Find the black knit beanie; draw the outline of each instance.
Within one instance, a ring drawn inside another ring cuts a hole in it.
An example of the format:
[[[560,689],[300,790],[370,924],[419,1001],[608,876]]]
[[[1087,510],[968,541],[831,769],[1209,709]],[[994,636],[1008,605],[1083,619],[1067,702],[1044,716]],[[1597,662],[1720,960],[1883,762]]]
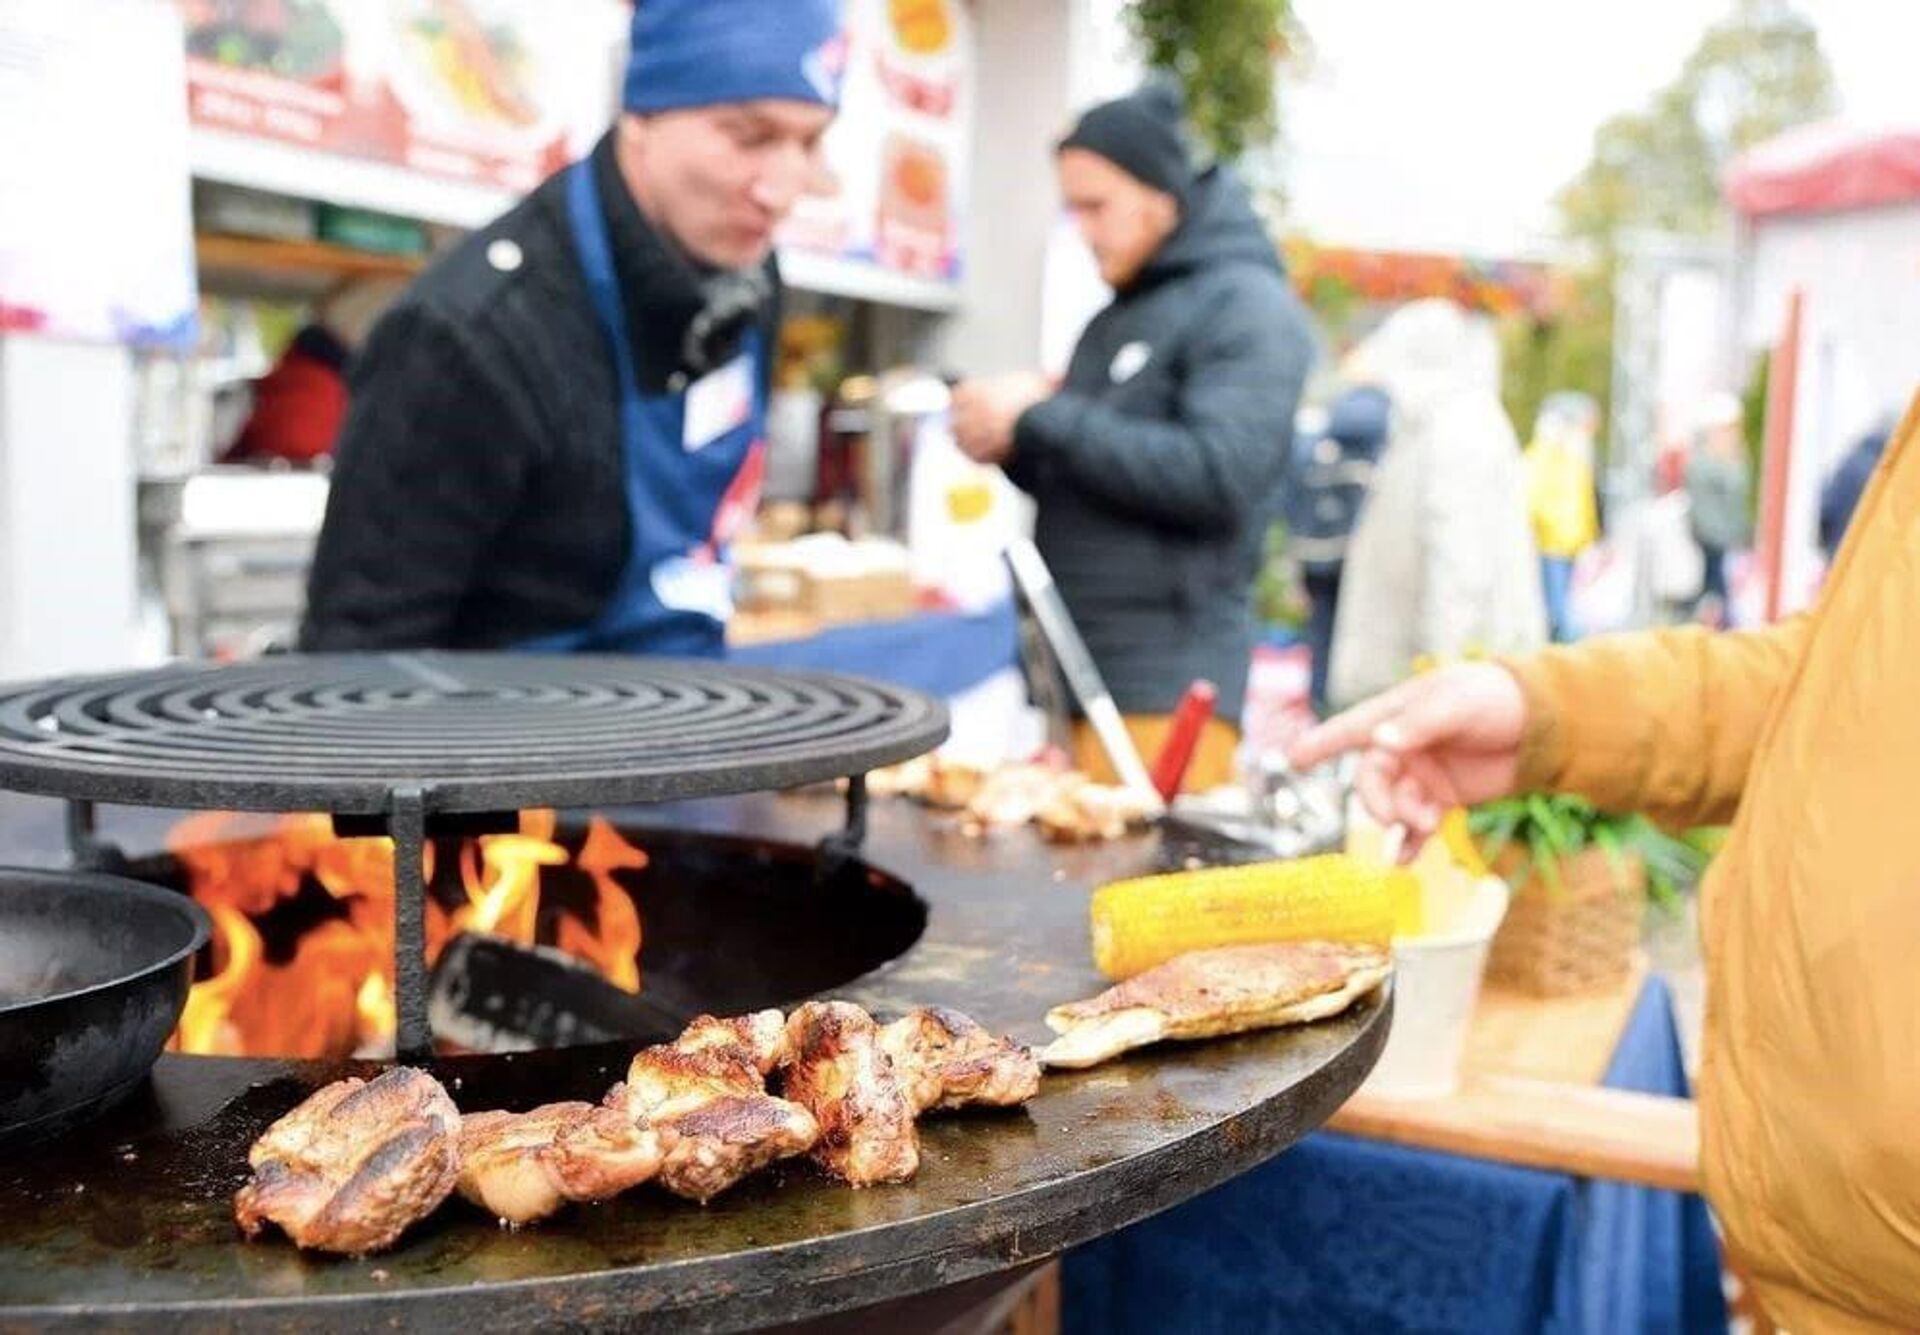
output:
[[[1149,84],[1124,97],[1090,108],[1056,149],[1080,148],[1101,156],[1150,187],[1171,195],[1183,203],[1197,175],[1184,130],[1184,108],[1178,91],[1164,84]]]

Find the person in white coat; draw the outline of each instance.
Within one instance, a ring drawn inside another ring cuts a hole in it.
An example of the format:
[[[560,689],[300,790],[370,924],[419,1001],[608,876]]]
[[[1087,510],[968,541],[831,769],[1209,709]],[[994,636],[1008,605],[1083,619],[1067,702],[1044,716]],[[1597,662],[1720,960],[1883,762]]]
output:
[[[1511,655],[1542,646],[1549,638],[1520,445],[1499,398],[1499,357],[1493,334],[1448,300],[1426,300],[1399,309],[1354,352],[1346,369],[1351,377],[1384,387],[1393,405],[1386,447],[1349,548],[1331,660],[1329,695],[1335,706],[1350,706],[1406,679],[1422,659],[1445,661],[1473,655]]]

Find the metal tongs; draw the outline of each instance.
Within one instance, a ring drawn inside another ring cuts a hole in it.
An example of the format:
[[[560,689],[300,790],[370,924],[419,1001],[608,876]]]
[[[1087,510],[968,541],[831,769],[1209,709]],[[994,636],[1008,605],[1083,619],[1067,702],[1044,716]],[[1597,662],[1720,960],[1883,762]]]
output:
[[[1073,622],[1044,559],[1031,541],[1020,537],[1009,544],[1005,555],[1016,583],[1067,683],[1120,781],[1155,817],[1165,813],[1165,804],[1092,657]]]

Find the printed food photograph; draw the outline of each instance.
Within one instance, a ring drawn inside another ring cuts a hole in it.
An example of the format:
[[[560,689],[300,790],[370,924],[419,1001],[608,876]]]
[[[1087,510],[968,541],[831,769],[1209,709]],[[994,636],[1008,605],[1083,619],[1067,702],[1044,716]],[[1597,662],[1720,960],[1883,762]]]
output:
[[[914,55],[934,55],[947,49],[953,37],[953,19],[949,9],[949,0],[888,0],[888,14],[894,36],[903,50]]]
[[[475,4],[465,0],[418,0],[397,8],[396,25],[404,58],[396,72],[396,85],[404,98],[418,87],[428,91],[433,100],[465,120],[493,128],[529,131],[541,121],[540,109],[529,90],[533,73],[531,56],[513,26],[498,19],[486,3]]]
[[[182,10],[187,32],[188,55],[231,67],[259,71],[302,82],[323,85],[341,77],[343,32],[328,0],[183,0]]]

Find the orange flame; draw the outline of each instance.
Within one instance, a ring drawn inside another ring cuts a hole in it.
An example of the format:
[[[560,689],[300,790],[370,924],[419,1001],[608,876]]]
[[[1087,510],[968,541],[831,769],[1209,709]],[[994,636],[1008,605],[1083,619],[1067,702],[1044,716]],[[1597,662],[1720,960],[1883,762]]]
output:
[[[228,1018],[235,1000],[256,969],[264,947],[260,935],[249,919],[234,906],[214,902],[206,906],[215,926],[216,958],[220,960],[216,973],[191,989],[176,1031],[169,1042],[169,1048],[196,1053],[237,1054],[240,1040]]]
[[[188,873],[190,891],[213,917],[215,973],[194,985],[171,1047],[189,1053],[330,1057],[390,1052],[394,1033],[393,948],[394,844],[386,838],[339,839],[326,816],[292,816],[265,827],[249,827],[251,819],[204,812],[181,821],[167,842]],[[527,945],[540,941],[542,869],[569,865],[568,853],[555,839],[557,814],[544,810],[521,813],[519,833],[463,841],[456,860],[466,901],[450,912],[429,895],[426,946],[430,962],[459,931],[490,932]],[[633,898],[613,874],[645,868],[647,857],[596,816],[572,866],[594,886],[590,907],[568,903],[548,916],[553,944],[596,967],[618,986],[638,992],[642,926]],[[309,880],[337,902],[337,912],[295,939],[288,961],[273,959],[259,924],[277,905],[298,896]],[[425,848],[425,877],[434,878],[435,845]]]
[[[452,931],[490,932],[522,944],[533,944],[536,937],[540,866],[566,865],[569,859],[564,849],[549,842],[520,834],[483,837],[480,856],[486,872],[483,877],[468,875],[465,882],[470,904],[452,914]],[[463,873],[471,872],[471,865],[463,859]]]
[[[588,835],[574,863],[591,877],[596,889],[595,926],[591,929],[574,916],[562,920],[556,944],[561,949],[595,965],[608,980],[632,994],[640,991],[638,960],[643,940],[642,924],[633,899],[612,876],[616,870],[643,870],[650,862],[646,854],[620,836],[609,822],[597,815],[590,820]]]

